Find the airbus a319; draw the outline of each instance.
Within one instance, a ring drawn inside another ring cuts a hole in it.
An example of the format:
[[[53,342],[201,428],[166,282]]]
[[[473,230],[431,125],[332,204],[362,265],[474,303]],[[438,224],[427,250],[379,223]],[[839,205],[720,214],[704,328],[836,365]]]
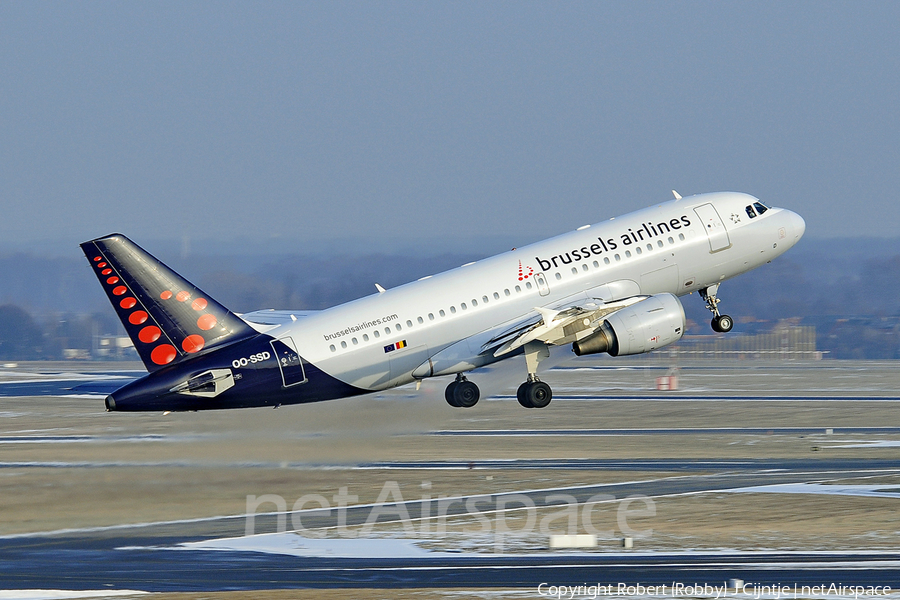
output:
[[[122,235],[114,233],[80,245],[149,373],[107,396],[106,406],[109,411],[180,411],[288,405],[334,399],[379,391],[432,377],[456,375],[444,394],[450,406],[469,408],[479,402],[480,390],[467,372],[509,358],[522,361],[524,381],[517,391],[518,403],[527,408],[545,408],[553,397],[550,386],[538,378],[538,366],[553,346],[570,345],[576,355],[606,352],[615,357],[649,352],[681,340],[686,320],[679,297],[698,291],[712,315],[711,326],[717,332],[730,332],[734,320],[719,310],[719,284],[773,260],[797,243],[805,231],[804,219],[788,209],[769,207],[744,193],[718,192],[676,199],[415,281],[322,311],[261,310],[240,315],[232,312]]]

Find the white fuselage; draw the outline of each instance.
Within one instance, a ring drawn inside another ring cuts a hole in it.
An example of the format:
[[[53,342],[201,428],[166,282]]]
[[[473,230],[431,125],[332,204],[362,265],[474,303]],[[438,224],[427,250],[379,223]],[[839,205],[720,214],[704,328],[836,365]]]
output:
[[[356,387],[373,391],[401,385],[426,376],[463,372],[499,360],[483,346],[489,339],[542,308],[562,309],[594,298],[607,302],[633,296],[668,292],[679,296],[697,291],[765,264],[792,247],[804,233],[803,219],[789,210],[773,208],[752,218],[745,208],[759,200],[746,194],[725,192],[699,195],[671,201],[608,220],[325,310],[307,315],[266,330],[272,337],[292,337],[301,356],[329,375]]]

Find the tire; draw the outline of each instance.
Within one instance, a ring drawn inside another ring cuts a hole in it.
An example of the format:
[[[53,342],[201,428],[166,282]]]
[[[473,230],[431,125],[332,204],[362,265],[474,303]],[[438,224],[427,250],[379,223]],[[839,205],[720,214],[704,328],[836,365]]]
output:
[[[462,381],[458,383],[453,392],[453,397],[455,402],[455,406],[463,408],[470,408],[476,405],[480,397],[480,391],[476,384],[470,381]]]
[[[517,390],[517,399],[520,405],[526,408],[533,408],[528,399],[529,390],[532,384],[528,382],[524,382],[526,383],[521,384]]]
[[[719,321],[717,317],[714,317],[711,321],[711,328],[716,332],[722,332],[719,328]]]
[[[728,315],[721,315],[718,319],[718,331],[725,333],[730,332],[733,327],[733,319]]]
[[[459,406],[456,402],[455,395],[455,391],[459,383],[460,382],[454,381],[447,386],[445,393],[445,398],[448,404],[456,408],[459,408]]]
[[[549,385],[541,381],[537,381],[532,383],[528,392],[527,396],[530,403],[533,408],[544,408],[549,404],[552,398],[552,391]]]

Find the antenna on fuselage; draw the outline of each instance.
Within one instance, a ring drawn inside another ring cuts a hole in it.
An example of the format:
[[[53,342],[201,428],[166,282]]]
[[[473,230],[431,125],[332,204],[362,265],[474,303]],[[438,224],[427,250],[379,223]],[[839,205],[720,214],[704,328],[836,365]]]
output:
[[[682,197],[677,191],[673,190],[672,191],[672,192],[675,198],[675,200],[681,200],[682,198]]]

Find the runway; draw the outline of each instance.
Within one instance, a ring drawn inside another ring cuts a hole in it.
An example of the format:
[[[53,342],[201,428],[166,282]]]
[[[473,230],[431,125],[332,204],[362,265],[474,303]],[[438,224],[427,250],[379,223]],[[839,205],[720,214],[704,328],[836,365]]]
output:
[[[712,393],[727,369],[697,369],[692,381],[697,393],[634,392],[649,379],[647,369],[592,369],[558,374],[571,388],[546,411],[521,411],[501,393],[469,412],[423,402],[406,389],[359,401],[278,410],[174,415],[120,415],[103,413],[101,396],[73,387],[119,385],[123,372],[52,374],[49,382],[34,374],[0,383],[4,429],[0,433],[0,478],[6,515],[36,523],[33,527],[8,525],[0,537],[0,589],[119,590],[202,592],[305,588],[412,588],[537,590],[541,584],[570,586],[667,585],[666,597],[677,597],[672,584],[721,586],[731,577],[762,585],[880,585],[900,589],[900,552],[895,552],[900,496],[900,427],[892,423],[897,382],[891,369],[876,368],[882,378],[865,390],[850,382],[840,390],[849,367],[830,370],[774,367],[772,373],[818,381],[823,389],[813,396],[788,394],[786,386],[752,394]],[[597,548],[549,550],[545,522],[568,523],[567,510],[575,517],[573,532],[597,531]],[[590,382],[598,375],[616,377],[613,397]],[[625,535],[633,535],[634,550],[620,548]],[[734,384],[752,388],[756,374]],[[338,457],[334,452],[358,446],[361,450]],[[371,430],[377,420],[392,422],[388,428]]]
[[[331,545],[329,557],[316,556],[316,538],[309,549],[285,539],[300,535],[277,527],[282,514],[255,514],[254,535],[246,536],[247,516],[239,515],[182,522],[165,522],[34,535],[6,536],[0,540],[0,578],[8,588],[73,589],[140,589],[148,591],[214,591],[304,587],[536,587],[542,583],[619,585],[721,584],[729,578],[739,577],[759,585],[815,585],[838,581],[845,585],[888,585],[900,589],[900,553],[868,552],[567,552],[495,552],[463,553],[414,551],[398,558],[393,538],[375,538],[369,556],[345,556],[360,540],[343,538],[344,550]],[[559,505],[559,494],[571,495],[580,505],[591,501],[609,503],[632,497],[661,498],[687,494],[734,491],[748,488],[868,477],[885,473],[900,473],[900,461],[847,461],[816,464],[718,464],[727,470],[704,475],[679,476],[615,484],[530,490],[446,499],[446,517],[468,515],[469,501],[478,500],[486,516],[501,503],[511,511],[524,509],[522,498],[527,497],[536,509]],[[371,515],[374,505],[349,506],[341,517],[336,509],[299,511],[305,532],[334,530],[342,519],[348,528],[363,524]],[[409,521],[419,523],[432,513],[434,500],[384,504],[389,513],[407,512]],[[896,488],[884,491],[884,497],[900,498]],[[391,524],[392,519],[378,518],[379,525]],[[622,463],[605,467],[621,469]]]

